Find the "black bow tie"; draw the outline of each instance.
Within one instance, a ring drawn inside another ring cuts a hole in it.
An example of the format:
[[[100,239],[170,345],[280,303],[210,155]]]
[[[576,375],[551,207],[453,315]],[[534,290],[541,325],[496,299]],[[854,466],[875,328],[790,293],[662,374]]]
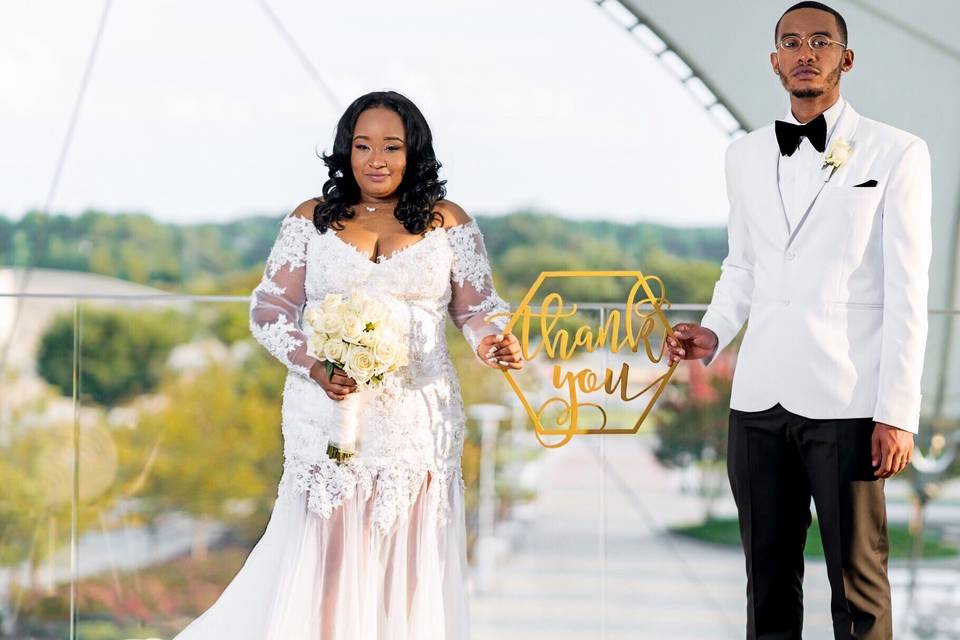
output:
[[[799,146],[802,137],[806,137],[818,152],[823,152],[826,145],[827,127],[824,115],[820,114],[817,118],[803,125],[799,125],[777,120],[775,124],[775,130],[779,147],[782,155],[792,156]]]

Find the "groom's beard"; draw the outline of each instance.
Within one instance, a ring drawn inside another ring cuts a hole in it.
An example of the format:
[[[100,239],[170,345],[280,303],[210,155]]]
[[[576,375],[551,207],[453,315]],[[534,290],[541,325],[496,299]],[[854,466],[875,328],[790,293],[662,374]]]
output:
[[[831,90],[838,84],[841,72],[842,61],[826,78],[827,86],[821,89],[813,88],[800,88],[789,91],[793,97],[802,99],[819,97],[828,91]],[[788,86],[788,79],[782,72],[780,75],[784,87]]]

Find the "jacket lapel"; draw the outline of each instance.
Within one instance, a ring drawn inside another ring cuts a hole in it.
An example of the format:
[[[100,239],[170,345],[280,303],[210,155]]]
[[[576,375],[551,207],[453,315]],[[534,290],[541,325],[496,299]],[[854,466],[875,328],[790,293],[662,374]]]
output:
[[[853,154],[856,153],[853,138],[860,120],[860,117],[847,102],[844,106],[833,131],[829,136],[823,158],[825,158],[830,149],[830,145],[836,140],[840,138],[846,139],[854,148]],[[823,189],[826,185],[838,172],[847,170],[845,164],[835,171],[832,166],[822,166],[819,170],[821,181],[812,199],[807,206],[802,217],[790,234],[787,243],[787,248],[792,244],[806,221],[813,211]]]
[[[789,221],[780,188],[779,173],[779,165],[781,154],[774,127],[770,127],[770,133],[765,152],[768,160],[763,163],[764,168],[769,166],[768,175],[764,176],[764,182],[772,188],[772,197],[775,201],[779,210],[783,233],[784,238],[788,238],[790,233]]]

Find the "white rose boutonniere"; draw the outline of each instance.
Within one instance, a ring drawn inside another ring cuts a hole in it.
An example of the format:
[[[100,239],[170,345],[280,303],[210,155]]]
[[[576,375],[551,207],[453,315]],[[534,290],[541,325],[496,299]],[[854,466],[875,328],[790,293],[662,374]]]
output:
[[[828,179],[842,166],[847,163],[852,153],[853,147],[847,140],[842,137],[837,137],[831,143],[824,160],[823,168],[832,167]]]

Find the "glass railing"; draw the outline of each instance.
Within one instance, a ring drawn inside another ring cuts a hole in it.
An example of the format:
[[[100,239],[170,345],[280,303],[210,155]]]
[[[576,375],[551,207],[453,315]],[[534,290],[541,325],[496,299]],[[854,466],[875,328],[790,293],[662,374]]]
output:
[[[0,296],[1,395],[0,403],[0,638],[110,640],[172,637],[216,600],[263,532],[271,512],[281,471],[280,399],[286,370],[248,336],[246,297],[9,295]],[[473,639],[741,638],[745,618],[744,569],[724,464],[727,410],[736,343],[709,369],[689,362],[679,367],[636,435],[582,435],[553,450],[538,443],[523,405],[501,374],[478,366],[464,340],[450,326],[448,340],[458,370],[469,419],[464,454]],[[890,572],[898,637],[945,637],[957,617],[956,585],[960,579],[960,484],[948,459],[957,444],[959,389],[939,383],[937,366],[957,374],[960,364],[927,354],[920,465],[886,485],[893,552]],[[829,636],[829,588],[814,540],[808,548],[805,619],[809,637]],[[535,362],[514,379],[535,406],[551,394],[546,370]],[[633,424],[639,413],[634,404],[611,401],[603,406],[611,426]],[[931,338],[960,331],[960,312],[931,312]],[[702,305],[674,305],[667,313],[670,323],[700,318]],[[654,379],[665,367],[628,359],[639,380]],[[620,356],[598,353],[581,364],[602,371]],[[602,321],[612,305],[581,305],[582,312]]]

